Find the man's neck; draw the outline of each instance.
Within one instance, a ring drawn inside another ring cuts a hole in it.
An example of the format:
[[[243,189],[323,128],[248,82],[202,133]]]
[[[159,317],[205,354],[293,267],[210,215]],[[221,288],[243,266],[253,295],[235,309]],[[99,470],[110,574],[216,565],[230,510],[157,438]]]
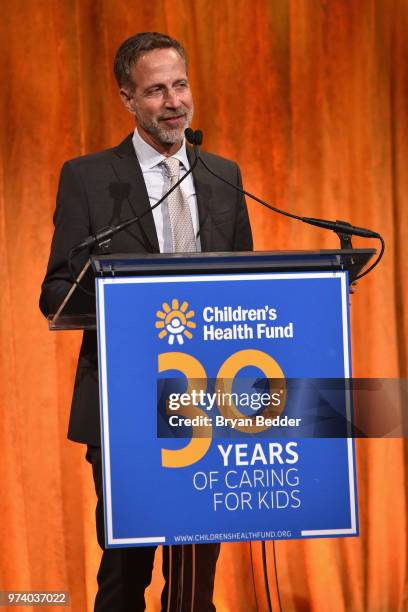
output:
[[[167,157],[174,155],[181,147],[183,143],[183,140],[179,141],[175,143],[164,143],[160,142],[153,138],[153,136],[147,132],[142,128],[138,126],[138,132],[141,138],[148,144],[156,150],[161,154]]]

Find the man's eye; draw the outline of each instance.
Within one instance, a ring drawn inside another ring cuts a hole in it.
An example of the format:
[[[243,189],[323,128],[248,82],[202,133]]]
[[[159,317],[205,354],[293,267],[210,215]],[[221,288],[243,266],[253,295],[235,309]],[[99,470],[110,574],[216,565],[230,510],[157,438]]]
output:
[[[162,93],[162,89],[159,87],[155,87],[157,88],[153,88],[147,91],[146,94],[148,96],[154,96],[159,95]]]

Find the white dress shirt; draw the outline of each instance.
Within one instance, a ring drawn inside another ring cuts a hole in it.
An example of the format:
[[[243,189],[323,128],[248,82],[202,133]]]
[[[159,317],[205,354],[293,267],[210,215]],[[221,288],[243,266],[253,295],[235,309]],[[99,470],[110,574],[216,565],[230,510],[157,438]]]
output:
[[[136,127],[132,140],[136,155],[140,164],[147,190],[151,206],[157,203],[170,188],[170,179],[162,162],[167,158],[141,138]],[[152,212],[159,243],[160,252],[166,253],[173,252],[173,247],[170,222],[167,201],[165,200],[161,205],[155,208]],[[190,174],[179,186],[188,202],[191,214],[194,233],[196,237],[197,252],[201,250],[199,231],[199,224],[196,194],[192,175]],[[172,157],[178,159],[180,163],[180,179],[190,167],[186,150],[185,139],[182,145]]]

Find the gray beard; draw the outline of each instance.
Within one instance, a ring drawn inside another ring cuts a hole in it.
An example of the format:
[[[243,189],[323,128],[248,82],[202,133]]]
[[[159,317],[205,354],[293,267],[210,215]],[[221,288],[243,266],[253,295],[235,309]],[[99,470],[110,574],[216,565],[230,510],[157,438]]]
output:
[[[190,109],[187,113],[183,127],[173,129],[165,128],[157,121],[153,121],[149,123],[146,123],[138,117],[136,117],[139,125],[148,133],[158,141],[163,144],[174,144],[183,140],[185,128],[188,128],[191,122],[193,114],[193,109]]]
[[[189,126],[189,122],[186,122],[183,128],[171,129],[164,129],[159,126],[155,126],[156,128],[152,134],[163,144],[174,144],[181,141],[184,136],[184,130]]]

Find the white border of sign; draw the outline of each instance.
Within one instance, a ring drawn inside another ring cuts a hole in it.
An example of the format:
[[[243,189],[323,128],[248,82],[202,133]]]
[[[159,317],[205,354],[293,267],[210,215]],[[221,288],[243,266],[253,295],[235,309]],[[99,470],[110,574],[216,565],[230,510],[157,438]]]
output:
[[[344,378],[348,379],[350,375],[350,363],[347,307],[348,293],[347,272],[308,272],[287,274],[281,273],[218,275],[190,275],[180,276],[97,278],[96,282],[97,298],[97,320],[99,355],[100,396],[103,443],[102,447],[104,471],[105,515],[105,531],[108,545],[157,544],[164,544],[167,539],[163,536],[148,536],[141,538],[113,538],[110,461],[109,432],[106,350],[104,286],[115,284],[134,284],[196,282],[224,282],[241,280],[254,281],[292,280],[296,279],[341,278],[341,284],[343,337]],[[307,537],[353,535],[357,534],[357,526],[355,488],[355,474],[353,440],[349,435],[347,439],[349,488],[350,496],[350,528],[343,529],[301,530],[300,535]],[[351,423],[351,405],[349,392],[346,396],[346,409],[348,422]]]

